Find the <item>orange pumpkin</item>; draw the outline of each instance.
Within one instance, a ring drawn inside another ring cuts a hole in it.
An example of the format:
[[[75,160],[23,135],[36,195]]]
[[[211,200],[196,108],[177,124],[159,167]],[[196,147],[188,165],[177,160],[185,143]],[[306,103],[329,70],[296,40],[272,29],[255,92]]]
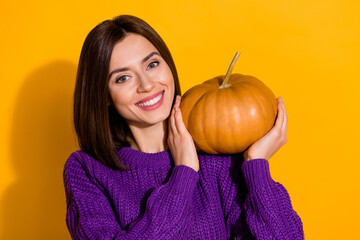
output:
[[[213,154],[226,154],[239,153],[245,150],[253,143],[263,136],[273,127],[277,112],[277,101],[274,94],[266,85],[256,78],[251,76],[238,74],[230,74],[240,53],[237,53],[225,77],[221,76],[216,77],[205,82],[190,89],[183,95],[180,107],[185,125],[192,136],[198,150]]]

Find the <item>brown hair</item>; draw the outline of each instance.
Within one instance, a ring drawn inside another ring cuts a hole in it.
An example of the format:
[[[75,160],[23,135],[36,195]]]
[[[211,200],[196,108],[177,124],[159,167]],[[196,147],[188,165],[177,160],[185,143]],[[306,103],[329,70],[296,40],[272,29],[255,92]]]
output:
[[[170,52],[164,42],[154,29],[144,21],[136,17],[128,15],[121,15],[111,20],[107,20],[101,23],[91,30],[84,42],[79,61],[74,94],[74,123],[80,148],[104,164],[112,168],[119,169],[127,169],[117,157],[117,153],[121,148],[131,146],[127,140],[127,136],[131,136],[130,130],[125,120],[120,116],[112,105],[108,105],[109,99],[108,79],[110,61],[113,49],[116,43],[120,41],[129,33],[134,33],[139,34],[146,38],[153,44],[170,68],[174,79],[175,87],[175,91],[174,100],[176,95],[181,95],[179,81],[175,65]]]

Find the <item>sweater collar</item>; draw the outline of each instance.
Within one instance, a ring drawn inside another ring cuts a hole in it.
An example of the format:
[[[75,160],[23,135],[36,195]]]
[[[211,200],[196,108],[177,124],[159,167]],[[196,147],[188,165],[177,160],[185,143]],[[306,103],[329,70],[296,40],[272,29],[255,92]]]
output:
[[[120,159],[126,166],[133,167],[155,168],[164,167],[170,167],[174,165],[172,160],[171,153],[169,150],[162,151],[157,153],[149,153],[143,152],[133,149],[129,147],[123,147],[118,153],[118,155]]]

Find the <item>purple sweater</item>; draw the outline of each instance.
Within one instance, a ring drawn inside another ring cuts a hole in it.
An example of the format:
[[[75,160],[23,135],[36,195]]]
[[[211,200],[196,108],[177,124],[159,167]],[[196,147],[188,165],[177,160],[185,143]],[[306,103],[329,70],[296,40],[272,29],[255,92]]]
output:
[[[281,184],[274,182],[270,175],[268,161],[263,159],[256,159],[243,163],[241,155],[220,155],[198,154],[200,166],[199,173],[186,166],[174,166],[170,151],[165,151],[157,153],[145,153],[129,148],[124,148],[117,154],[126,166],[130,166],[132,170],[114,170],[102,164],[87,154],[81,151],[74,152],[69,158],[65,165],[64,176],[67,204],[67,211],[66,222],[73,239],[230,239],[284,239],[295,240],[304,238],[301,220],[292,207],[290,199],[286,190]]]

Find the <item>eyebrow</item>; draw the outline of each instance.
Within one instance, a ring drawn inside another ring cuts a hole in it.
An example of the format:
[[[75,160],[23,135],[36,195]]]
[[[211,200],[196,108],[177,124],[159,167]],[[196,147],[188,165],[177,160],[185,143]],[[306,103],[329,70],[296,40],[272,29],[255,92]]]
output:
[[[129,70],[129,68],[128,67],[124,67],[122,68],[118,68],[114,70],[109,74],[108,79],[110,79],[113,74],[120,72]],[[151,52],[151,53],[144,58],[143,58],[141,62],[143,63],[149,60],[152,56],[156,55],[160,56],[161,55],[157,52]]]

